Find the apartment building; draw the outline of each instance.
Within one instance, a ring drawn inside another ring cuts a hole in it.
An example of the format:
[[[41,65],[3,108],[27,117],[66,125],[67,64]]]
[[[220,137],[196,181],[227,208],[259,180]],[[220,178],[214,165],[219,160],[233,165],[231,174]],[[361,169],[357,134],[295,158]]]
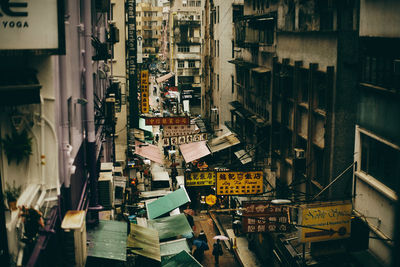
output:
[[[174,0],[170,2],[170,37],[169,41],[170,49],[170,70],[175,73],[175,86],[178,86],[182,100],[190,100],[191,114],[200,114],[201,92],[201,37],[202,0]]]

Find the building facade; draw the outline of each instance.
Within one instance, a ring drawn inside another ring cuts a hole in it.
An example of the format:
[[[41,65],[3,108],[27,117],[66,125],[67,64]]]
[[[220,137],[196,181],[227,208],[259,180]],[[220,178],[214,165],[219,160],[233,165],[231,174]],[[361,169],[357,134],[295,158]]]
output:
[[[191,114],[200,114],[201,92],[201,34],[202,0],[174,0],[170,2],[170,17],[169,21],[170,27],[170,37],[169,41],[170,49],[170,71],[175,73],[175,84],[180,92],[183,100],[190,100]]]
[[[398,199],[400,155],[399,123],[392,123],[397,121],[400,113],[400,82],[399,78],[400,56],[398,51],[400,32],[396,26],[400,21],[400,17],[397,11],[400,7],[398,1],[375,2],[360,0],[360,60],[359,99],[355,132],[354,159],[357,163],[354,173],[354,209],[358,217],[357,229],[364,229],[364,241],[363,245],[377,257],[383,266],[396,266],[395,259],[400,247],[394,243],[396,227],[396,205],[398,208]]]

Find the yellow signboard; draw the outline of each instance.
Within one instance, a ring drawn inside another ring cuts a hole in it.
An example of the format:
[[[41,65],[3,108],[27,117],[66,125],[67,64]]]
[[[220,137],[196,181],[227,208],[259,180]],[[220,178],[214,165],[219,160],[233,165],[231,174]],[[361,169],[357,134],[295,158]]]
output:
[[[144,113],[148,113],[149,111],[149,74],[148,70],[143,70],[142,69],[140,77],[141,87],[140,93],[141,91],[141,112]]]
[[[210,206],[215,205],[216,201],[216,199],[217,199],[215,195],[210,194],[210,196],[209,194],[206,198],[206,203]]]
[[[224,172],[217,172],[217,195],[243,195],[258,194],[263,193],[263,172],[261,171],[237,172],[233,171],[228,171]]]
[[[215,184],[215,172],[211,171],[205,171],[203,172],[194,172],[186,173],[186,177],[185,184],[186,187],[195,186],[211,186]]]
[[[307,226],[310,228],[304,227],[300,227],[300,242],[316,242],[337,239],[349,238],[350,234],[350,231],[352,207],[352,203],[334,203],[330,202],[328,203],[305,205],[301,207],[300,220],[299,224],[303,226]]]

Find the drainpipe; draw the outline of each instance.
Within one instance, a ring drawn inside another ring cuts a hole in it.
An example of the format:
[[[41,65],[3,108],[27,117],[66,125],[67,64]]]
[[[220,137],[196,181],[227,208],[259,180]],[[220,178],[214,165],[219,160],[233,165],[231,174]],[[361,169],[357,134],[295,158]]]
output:
[[[84,22],[84,40],[85,44],[84,63],[85,72],[84,79],[85,77],[86,101],[87,99],[86,108],[86,121],[87,143],[87,166],[89,174],[90,188],[90,205],[89,209],[96,210],[98,205],[97,180],[96,173],[96,149],[95,136],[94,113],[94,94],[93,81],[92,52],[92,46],[91,42],[92,34],[92,29],[91,10],[92,12],[91,0],[83,0]],[[94,211],[91,215],[92,215],[95,223],[98,222],[98,212]]]
[[[42,191],[45,183],[45,163],[46,165],[45,158],[45,128],[44,130],[45,124],[43,112],[43,108],[44,102],[42,95],[40,95],[40,103],[41,101],[40,108],[40,123],[41,141],[41,151],[40,155],[41,161],[41,183]]]

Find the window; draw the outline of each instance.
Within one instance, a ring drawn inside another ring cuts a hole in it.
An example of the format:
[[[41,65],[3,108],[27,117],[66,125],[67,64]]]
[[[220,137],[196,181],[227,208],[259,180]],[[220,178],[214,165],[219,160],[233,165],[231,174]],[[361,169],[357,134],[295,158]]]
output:
[[[232,58],[236,57],[234,55],[234,42],[232,39],[231,44],[232,54]]]
[[[234,94],[234,77],[235,76],[231,75],[231,84],[232,90],[231,88],[232,92],[231,90],[232,94]]]
[[[72,99],[70,96],[67,101],[67,108],[68,126],[68,136],[69,144],[72,144],[72,112]]]
[[[178,46],[178,52],[186,53],[191,51],[190,50],[189,46]]]
[[[303,103],[308,103],[308,99],[309,81],[309,70],[307,69],[300,69],[300,90],[300,94],[299,101]]]
[[[183,60],[179,60],[178,63],[178,68],[184,68],[184,61]]]
[[[189,68],[195,68],[196,66],[195,65],[195,61],[189,61],[189,65],[188,63]]]
[[[384,184],[393,190],[395,190],[397,185],[399,184],[399,180],[400,174],[398,166],[400,166],[400,151],[382,142],[367,135],[361,133],[361,171],[372,176],[376,179]]]
[[[220,20],[219,16],[220,18],[219,7],[218,5],[217,8],[217,23],[219,23],[219,18]]]
[[[325,186],[326,184],[326,177],[324,177],[324,171],[323,173],[324,168],[323,163],[324,165],[324,155],[323,150],[316,146],[313,146],[313,151],[312,166],[313,164],[312,173],[313,173],[312,178],[313,179],[319,183],[320,185]]]
[[[220,43],[218,39],[217,41],[217,55],[219,58],[220,52],[219,54],[220,48],[220,44],[219,46]]]
[[[325,111],[327,103],[327,74],[319,71],[315,73],[313,81],[314,95],[314,107]]]
[[[218,92],[220,87],[219,82],[219,74],[217,74],[217,90]]]

